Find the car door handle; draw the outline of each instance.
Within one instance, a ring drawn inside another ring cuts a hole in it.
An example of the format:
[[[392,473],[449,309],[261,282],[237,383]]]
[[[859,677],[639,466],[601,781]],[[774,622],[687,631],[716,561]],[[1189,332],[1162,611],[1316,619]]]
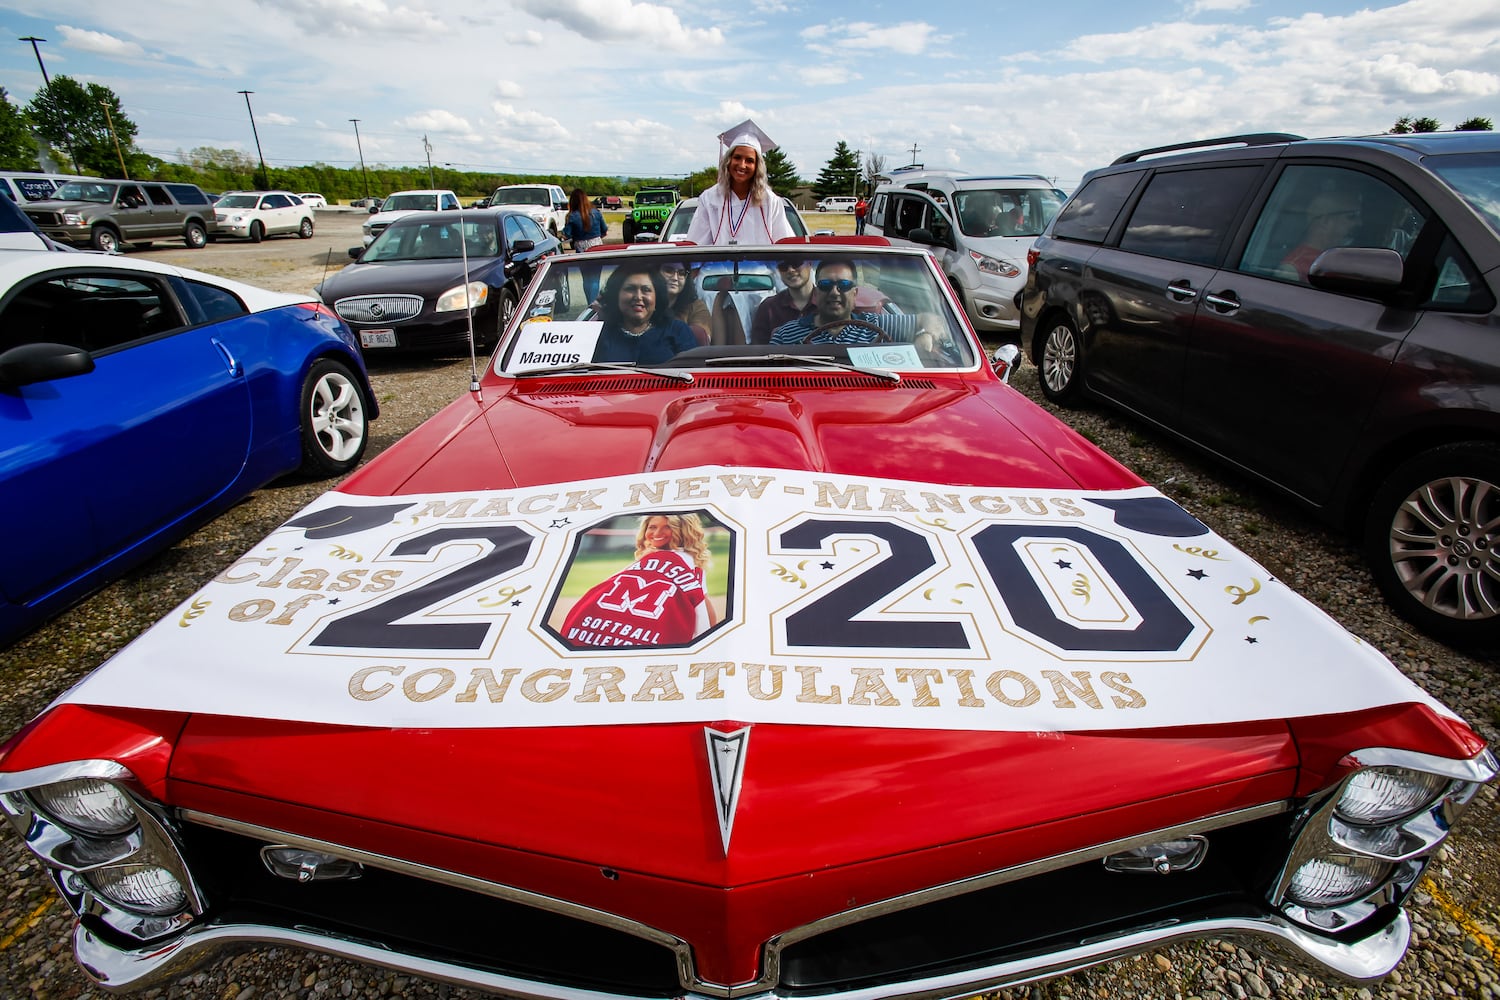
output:
[[[217,338],[212,338],[211,342],[216,347],[223,357],[230,375],[237,378],[243,376],[244,372],[243,368],[227,345]]]
[[[1217,312],[1226,314],[1235,312],[1240,308],[1241,303],[1234,291],[1228,291],[1221,293],[1205,293],[1204,298],[1204,303]]]
[[[1186,302],[1194,300],[1198,294],[1197,290],[1192,287],[1190,283],[1184,280],[1180,280],[1169,284],[1166,289],[1167,293],[1175,300],[1181,302]]]

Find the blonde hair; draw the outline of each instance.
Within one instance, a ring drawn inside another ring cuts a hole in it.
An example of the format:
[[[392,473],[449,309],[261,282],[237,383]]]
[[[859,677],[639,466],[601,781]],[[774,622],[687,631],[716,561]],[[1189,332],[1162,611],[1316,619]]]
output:
[[[652,518],[661,517],[667,521],[672,533],[673,547],[687,552],[699,568],[706,570],[711,560],[711,555],[699,514],[694,513],[678,514],[657,513],[642,517],[637,530],[635,558],[639,559],[649,552],[655,551],[646,541],[647,526]]]

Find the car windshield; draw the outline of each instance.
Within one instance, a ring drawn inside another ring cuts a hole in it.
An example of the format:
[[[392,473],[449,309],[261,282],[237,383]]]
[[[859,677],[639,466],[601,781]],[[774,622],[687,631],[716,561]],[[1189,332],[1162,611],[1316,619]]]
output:
[[[495,220],[491,218],[459,220],[456,213],[448,213],[449,218],[416,223],[400,222],[385,229],[365,251],[360,261],[366,262],[445,259],[458,259],[465,255],[470,259],[491,258],[499,254],[499,241]]]
[[[635,199],[635,205],[640,206],[672,204],[674,200],[673,192],[656,191],[658,192],[640,192]]]
[[[1038,237],[1059,210],[1067,197],[1062,192],[1054,189],[1032,188],[997,188],[990,189],[962,189],[954,192],[950,212],[955,212],[960,229],[970,237]]]
[[[1481,152],[1477,153],[1437,155],[1426,158],[1425,163],[1481,215],[1493,231],[1500,235],[1500,152]]]
[[[236,195],[224,195],[216,202],[216,206],[222,208],[256,208],[259,202],[259,195],[240,194]]]
[[[496,354],[496,371],[526,378],[560,368],[600,365],[702,371],[751,368],[790,370],[853,368],[889,377],[892,372],[974,368],[982,354],[921,251],[812,245],[799,252],[780,248],[671,248],[660,246],[550,257],[519,307],[523,317]]]
[[[64,183],[52,196],[53,200],[93,202],[107,204],[113,202],[116,186],[108,184],[78,182]]]
[[[381,211],[411,210],[420,211],[438,210],[437,198],[436,194],[402,194],[390,196],[381,205]]]
[[[539,205],[551,207],[552,202],[551,194],[546,188],[514,188],[498,190],[492,198],[490,204],[495,206],[510,205]]]

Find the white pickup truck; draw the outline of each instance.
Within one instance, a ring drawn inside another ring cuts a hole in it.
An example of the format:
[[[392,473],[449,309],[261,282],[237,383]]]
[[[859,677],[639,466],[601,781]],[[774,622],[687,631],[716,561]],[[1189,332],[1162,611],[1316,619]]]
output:
[[[452,190],[425,189],[396,192],[384,199],[378,212],[373,213],[363,225],[363,242],[366,247],[392,222],[412,212],[442,210],[459,210],[461,206],[457,195]]]

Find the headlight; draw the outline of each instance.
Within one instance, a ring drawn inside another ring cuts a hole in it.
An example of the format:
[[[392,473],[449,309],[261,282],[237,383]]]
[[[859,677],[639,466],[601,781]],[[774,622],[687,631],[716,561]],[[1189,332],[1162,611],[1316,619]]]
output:
[[[1009,262],[994,258],[971,250],[969,254],[981,272],[1009,278],[1018,277],[1022,271],[1017,266]]]
[[[477,308],[486,302],[489,289],[485,282],[475,281],[460,285],[446,291],[437,299],[435,311],[440,312],[453,311],[467,308]]]
[[[166,915],[178,912],[186,905],[187,897],[183,886],[171,872],[161,866],[146,864],[127,864],[96,869],[86,872],[83,877],[95,891],[109,900],[132,911],[153,915]]]
[[[84,224],[83,218],[80,214],[66,213],[61,216],[62,223],[65,225],[78,226]]]
[[[1361,898],[1379,886],[1391,872],[1392,865],[1372,858],[1346,854],[1329,854],[1305,860],[1293,873],[1287,887],[1287,898],[1304,906],[1316,908],[1336,906]]]
[[[1346,784],[1335,807],[1335,814],[1347,822],[1359,825],[1384,824],[1410,815],[1428,806],[1445,790],[1449,780],[1443,776],[1407,768],[1391,766],[1369,767],[1353,775]]]
[[[77,778],[46,785],[31,790],[30,796],[39,808],[60,823],[76,832],[101,836],[115,836],[129,831],[137,825],[137,815],[125,795],[111,783],[95,778]]]

